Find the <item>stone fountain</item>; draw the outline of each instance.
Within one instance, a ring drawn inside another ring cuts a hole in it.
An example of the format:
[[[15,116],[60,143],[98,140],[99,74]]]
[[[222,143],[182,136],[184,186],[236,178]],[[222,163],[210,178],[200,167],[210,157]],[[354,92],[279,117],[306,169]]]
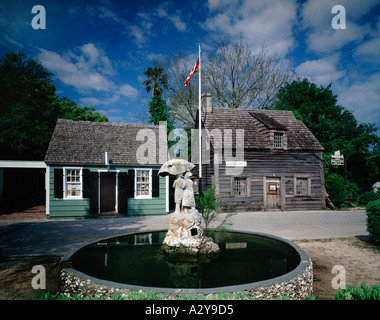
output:
[[[194,168],[194,164],[182,159],[176,159],[166,162],[160,169],[158,175],[163,176],[171,175],[177,177],[172,186],[175,190],[175,211],[170,220],[169,228],[163,243],[163,249],[167,251],[177,247],[181,253],[190,255],[209,254],[220,252],[219,246],[214,242],[212,238],[206,236],[201,226],[202,216],[195,207],[195,202],[191,170]]]

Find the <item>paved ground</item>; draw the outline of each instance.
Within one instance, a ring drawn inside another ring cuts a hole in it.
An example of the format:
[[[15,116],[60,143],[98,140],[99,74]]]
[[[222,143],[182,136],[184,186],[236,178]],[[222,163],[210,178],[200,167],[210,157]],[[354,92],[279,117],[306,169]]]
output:
[[[111,237],[131,232],[167,229],[170,217],[170,216],[152,216],[109,219],[61,220],[24,221],[20,222],[10,221],[0,221],[0,245],[3,257],[25,256],[60,255],[67,254],[86,244],[90,243],[102,238]],[[368,235],[366,228],[366,216],[364,210],[348,211],[266,212],[239,213],[232,218],[233,225],[231,229],[236,230],[262,232],[276,235],[291,240],[348,238]]]

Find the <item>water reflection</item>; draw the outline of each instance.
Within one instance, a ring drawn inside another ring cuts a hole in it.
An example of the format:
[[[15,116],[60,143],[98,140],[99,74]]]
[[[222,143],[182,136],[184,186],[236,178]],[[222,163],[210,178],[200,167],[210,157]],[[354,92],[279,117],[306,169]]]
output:
[[[227,286],[260,281],[284,274],[295,268],[300,260],[298,253],[291,247],[281,242],[261,236],[233,233],[228,233],[219,243],[222,252],[212,256],[189,257],[185,256],[172,256],[162,252],[160,248],[166,232],[151,232],[118,237],[102,241],[83,248],[74,254],[71,259],[73,268],[84,273],[97,278],[127,284],[153,287],[184,288],[207,288]]]

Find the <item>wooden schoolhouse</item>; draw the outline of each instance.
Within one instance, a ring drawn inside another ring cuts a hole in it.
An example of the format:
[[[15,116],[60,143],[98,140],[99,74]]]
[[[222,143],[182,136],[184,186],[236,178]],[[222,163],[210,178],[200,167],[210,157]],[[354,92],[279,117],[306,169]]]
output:
[[[138,149],[143,142],[136,140],[139,131],[148,129],[158,137],[158,127],[147,125],[106,123],[100,122],[76,121],[59,119],[57,123],[44,160],[47,166],[46,174],[47,188],[46,212],[49,218],[85,217],[136,215],[155,215],[166,214],[169,210],[169,179],[157,176],[160,164],[142,164],[137,157]]]
[[[226,210],[229,206],[238,211],[259,211],[312,210],[325,209],[325,195],[323,161],[323,147],[308,129],[303,122],[297,119],[291,111],[212,108],[210,97],[204,97],[205,102],[202,112],[202,127],[208,131],[210,162],[202,165],[202,190],[213,185],[217,196],[222,199],[222,210]],[[229,148],[226,137],[232,133],[232,151],[230,158],[226,158],[226,152]],[[223,145],[220,141],[220,133],[222,134]],[[214,161],[217,153],[219,161]],[[237,156],[240,151],[240,157]]]

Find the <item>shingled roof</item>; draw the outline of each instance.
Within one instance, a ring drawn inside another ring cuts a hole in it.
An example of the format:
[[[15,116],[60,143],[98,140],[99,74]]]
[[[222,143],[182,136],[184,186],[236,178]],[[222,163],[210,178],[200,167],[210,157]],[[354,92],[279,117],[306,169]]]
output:
[[[271,130],[287,132],[287,150],[299,150],[324,151],[322,146],[302,121],[296,119],[292,111],[274,110],[248,110],[225,108],[213,108],[212,112],[206,114],[202,113],[202,118],[205,128],[209,130],[216,129],[220,129],[223,133],[223,129],[244,129],[244,145],[245,149],[270,149],[269,133]],[[233,144],[235,139],[233,136]]]
[[[45,163],[78,164],[105,164],[105,152],[108,152],[112,164],[138,164],[136,157],[136,150],[145,142],[136,141],[137,132],[141,129],[150,129],[154,130],[158,142],[158,127],[149,125],[129,124],[121,124],[100,122],[78,121],[58,119],[57,123],[46,154],[45,159]]]

